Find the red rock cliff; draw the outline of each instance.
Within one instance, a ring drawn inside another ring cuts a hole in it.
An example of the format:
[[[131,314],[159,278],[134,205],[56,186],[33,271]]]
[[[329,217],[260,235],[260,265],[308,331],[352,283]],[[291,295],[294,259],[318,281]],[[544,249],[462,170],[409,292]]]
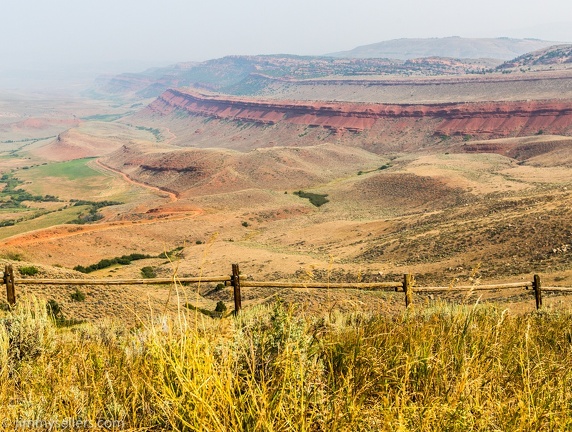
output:
[[[488,134],[500,136],[533,134],[539,131],[556,134],[572,134],[572,101],[535,101],[462,103],[415,105],[290,101],[275,101],[216,95],[207,95],[194,92],[170,89],[166,91],[146,109],[151,112],[163,115],[182,110],[195,115],[268,124],[283,122],[328,128],[340,131],[346,130],[357,132],[370,129],[378,122],[395,118],[436,119],[435,134],[457,135],[462,134]]]

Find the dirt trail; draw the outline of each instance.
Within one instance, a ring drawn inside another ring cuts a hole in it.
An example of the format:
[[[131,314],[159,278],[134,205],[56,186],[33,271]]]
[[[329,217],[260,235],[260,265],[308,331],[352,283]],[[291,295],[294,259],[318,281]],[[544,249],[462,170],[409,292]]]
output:
[[[105,164],[99,159],[96,160],[97,165],[104,169],[120,175],[125,181],[131,184],[149,189],[150,190],[164,194],[167,194],[171,202],[176,202],[179,198],[178,194],[161,188],[149,185],[145,183],[134,180],[121,171],[113,168]]]
[[[106,222],[90,225],[63,225],[35,230],[3,239],[3,246],[21,246],[41,242],[71,237],[89,233],[119,229],[129,226],[134,226],[155,224],[188,219],[198,216],[204,213],[204,209],[198,209],[193,211],[187,211],[184,215],[178,214],[175,216],[169,216],[164,213],[158,218],[135,221],[122,221]]]

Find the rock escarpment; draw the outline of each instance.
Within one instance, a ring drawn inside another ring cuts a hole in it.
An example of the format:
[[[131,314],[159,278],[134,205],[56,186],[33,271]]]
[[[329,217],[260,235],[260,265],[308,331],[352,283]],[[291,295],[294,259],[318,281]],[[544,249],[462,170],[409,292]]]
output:
[[[159,98],[146,108],[147,113],[162,116],[182,111],[192,116],[201,116],[243,122],[250,122],[266,125],[281,123],[288,123],[329,129],[338,133],[349,132],[357,133],[372,129],[377,125],[398,119],[409,119],[417,121],[431,120],[432,130],[435,135],[472,135],[494,137],[532,135],[538,132],[565,135],[572,133],[572,104],[568,101],[535,101],[417,104],[396,104],[290,101],[278,101],[244,98],[221,95],[205,94],[193,91],[171,89],[164,92]]]

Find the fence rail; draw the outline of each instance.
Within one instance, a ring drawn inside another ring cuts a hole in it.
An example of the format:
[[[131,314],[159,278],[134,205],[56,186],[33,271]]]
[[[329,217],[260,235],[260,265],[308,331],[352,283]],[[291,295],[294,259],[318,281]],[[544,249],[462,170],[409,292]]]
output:
[[[376,291],[388,291],[403,292],[405,296],[405,303],[408,308],[413,302],[413,293],[422,293],[455,292],[514,289],[518,288],[531,289],[535,299],[537,309],[542,308],[542,292],[572,292],[572,287],[542,287],[540,275],[534,275],[533,281],[498,284],[441,287],[441,286],[418,287],[414,286],[414,277],[410,274],[405,274],[402,281],[388,282],[356,283],[300,282],[277,282],[242,280],[238,264],[232,264],[232,274],[227,276],[183,277],[136,279],[48,279],[14,278],[13,265],[6,265],[3,278],[6,288],[8,305],[13,306],[16,302],[15,285],[142,285],[151,285],[181,283],[223,283],[227,286],[233,286],[234,309],[237,314],[242,308],[242,302],[241,287],[248,287],[304,289],[346,289]]]
[[[388,282],[366,283],[339,283],[317,282],[310,282],[306,283],[296,282],[268,282],[250,281],[246,280],[241,282],[241,287],[259,287],[282,288],[301,288],[324,289],[332,288],[343,289],[372,290],[389,289],[402,288],[402,282]]]
[[[148,284],[152,285],[161,284],[170,284],[175,282],[190,283],[230,282],[230,278],[227,276],[221,276],[217,277],[206,277],[202,278],[198,277],[193,278],[189,277],[175,278],[160,278],[138,279],[21,279],[14,279],[14,283],[20,285],[99,285],[127,285]]]

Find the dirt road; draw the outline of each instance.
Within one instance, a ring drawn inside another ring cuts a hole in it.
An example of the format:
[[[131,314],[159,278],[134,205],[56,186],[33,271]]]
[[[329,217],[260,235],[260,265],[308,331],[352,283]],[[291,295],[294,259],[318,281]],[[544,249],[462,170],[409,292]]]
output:
[[[153,191],[162,193],[163,194],[167,194],[171,202],[176,202],[179,198],[178,194],[170,191],[153,186],[149,185],[145,183],[134,180],[121,171],[115,169],[105,164],[99,159],[96,160],[97,165],[106,170],[110,171],[119,175],[127,182],[131,184],[145,188]]]

